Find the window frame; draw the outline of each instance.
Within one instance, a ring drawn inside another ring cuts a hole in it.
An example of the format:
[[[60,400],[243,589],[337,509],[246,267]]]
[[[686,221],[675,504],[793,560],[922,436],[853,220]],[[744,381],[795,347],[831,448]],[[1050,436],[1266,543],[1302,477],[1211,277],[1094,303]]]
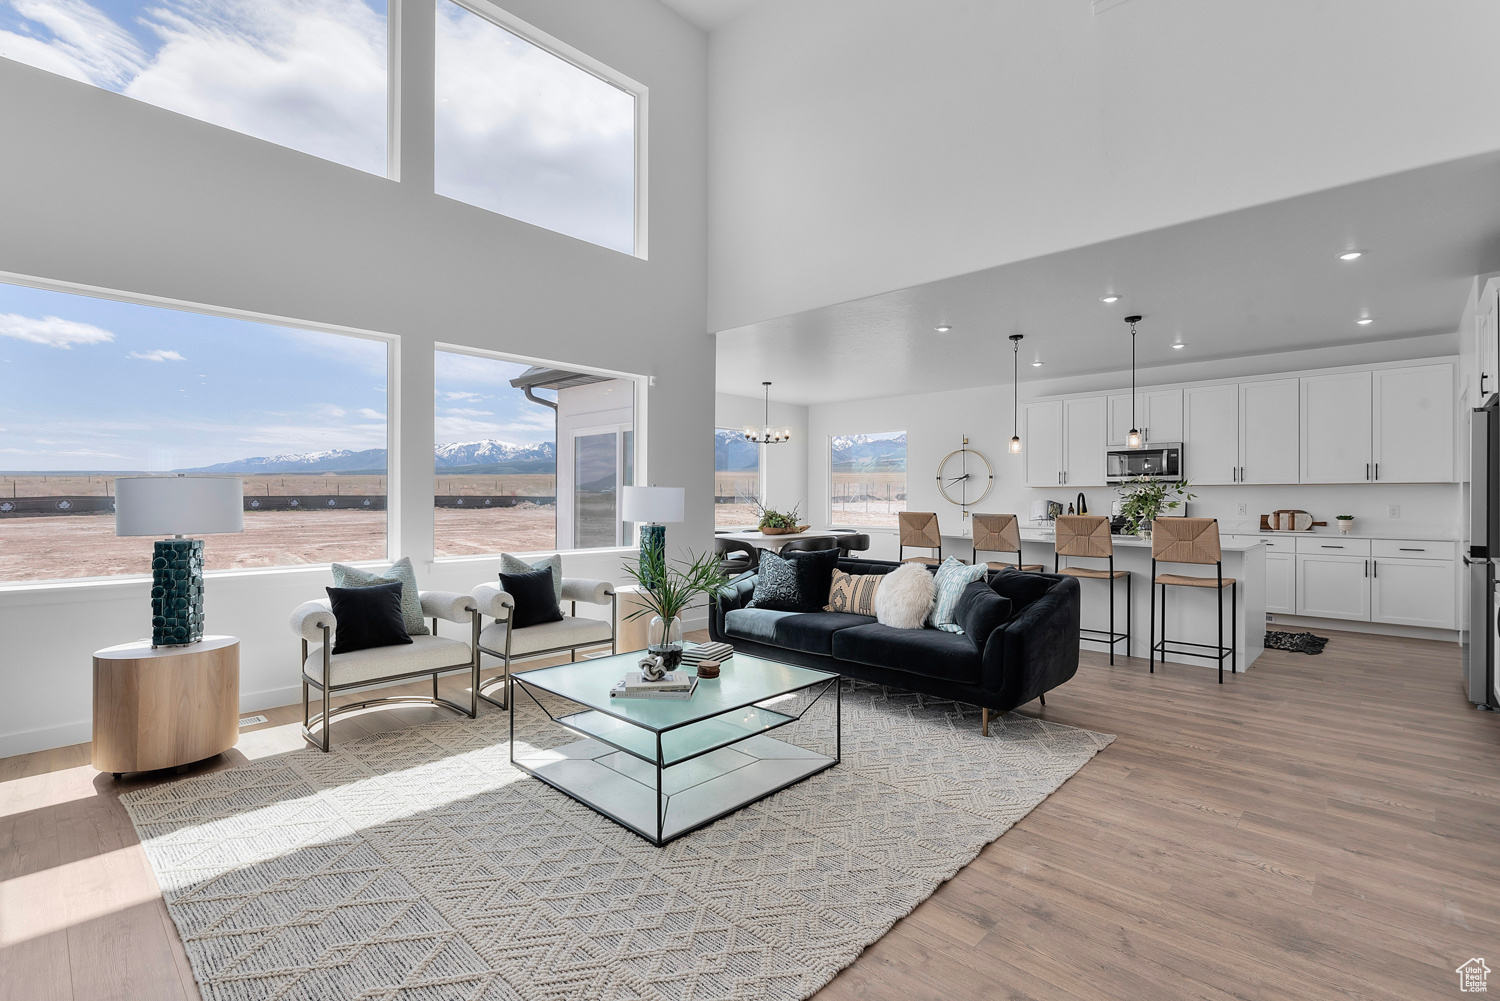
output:
[[[867,533],[895,534],[899,532],[899,525],[883,525],[863,524],[855,522],[839,522],[834,519],[834,496],[833,463],[831,451],[833,438],[858,434],[909,434],[909,429],[896,429],[888,431],[859,431],[842,434],[828,434],[823,452],[826,463],[827,514],[829,529],[852,529]],[[909,467],[904,475],[909,479]],[[909,494],[909,481],[905,485]]]
[[[766,450],[765,446],[757,445],[757,464],[756,471],[757,481],[756,502],[763,506],[768,495],[767,490],[767,476],[768,466]],[[720,426],[716,420],[714,427],[715,432],[725,431],[740,435],[744,433],[742,428],[732,428]],[[715,531],[722,531],[717,524],[717,518],[715,518]],[[716,479],[719,471],[716,462],[715,475]]]
[[[634,190],[633,249],[630,256],[648,260],[648,201],[649,87],[505,10],[489,0],[448,0],[464,9],[531,43],[606,83],[633,96],[635,108],[634,135]],[[613,249],[564,233],[559,235],[608,250]],[[470,205],[482,211],[492,212],[482,207]],[[435,120],[433,142],[435,153]],[[435,78],[436,64],[434,59],[433,70]],[[395,5],[402,0],[390,0]],[[470,203],[450,198],[466,205]]]

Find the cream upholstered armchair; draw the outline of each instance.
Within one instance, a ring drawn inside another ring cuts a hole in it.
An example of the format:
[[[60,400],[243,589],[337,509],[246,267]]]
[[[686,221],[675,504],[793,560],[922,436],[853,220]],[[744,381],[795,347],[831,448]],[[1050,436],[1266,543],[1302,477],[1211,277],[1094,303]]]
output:
[[[569,652],[571,660],[577,660],[577,650],[609,644],[611,654],[616,652],[615,624],[617,595],[613,585],[605,581],[564,577],[561,587],[561,600],[570,603],[570,614],[565,614],[561,620],[512,629],[508,622],[515,600],[496,582],[482,583],[471,592],[480,614],[494,617],[496,621],[478,633],[478,650],[501,660],[501,673],[478,684],[479,697],[503,709],[509,705],[511,665],[517,661]],[[578,602],[611,606],[608,621],[577,616]],[[492,698],[484,690],[501,685],[501,699]]]
[[[475,719],[478,709],[480,616],[474,596],[450,592],[420,591],[419,595],[423,617],[432,619],[432,635],[413,636],[411,644],[369,648],[341,654],[331,653],[338,623],[326,598],[303,603],[292,612],[290,626],[302,641],[302,698],[304,710],[303,737],[326,752],[330,749],[330,722],[337,716],[373,705],[415,703],[442,705]],[[339,691],[427,676],[432,677],[432,695],[385,696],[331,708],[331,696]],[[468,707],[438,696],[438,674],[467,671],[472,675]],[[470,636],[465,640],[438,636],[439,619],[470,625]],[[322,711],[309,718],[309,685],[321,691]],[[313,735],[313,726],[321,726],[321,736]]]

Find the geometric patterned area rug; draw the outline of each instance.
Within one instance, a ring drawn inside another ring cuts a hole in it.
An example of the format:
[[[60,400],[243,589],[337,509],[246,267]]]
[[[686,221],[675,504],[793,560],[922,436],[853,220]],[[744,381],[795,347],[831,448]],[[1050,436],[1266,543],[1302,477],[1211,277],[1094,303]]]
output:
[[[382,733],[321,751],[297,751],[123,795],[206,1001],[371,1001],[797,1000],[809,997],[1115,738],[1010,713],[991,722],[991,737],[981,736],[977,708],[847,680],[843,684],[843,762],[660,848],[509,765],[509,716],[499,710]],[[516,716],[517,747],[551,747],[577,740],[533,708]],[[825,700],[776,736],[814,749],[830,729]]]

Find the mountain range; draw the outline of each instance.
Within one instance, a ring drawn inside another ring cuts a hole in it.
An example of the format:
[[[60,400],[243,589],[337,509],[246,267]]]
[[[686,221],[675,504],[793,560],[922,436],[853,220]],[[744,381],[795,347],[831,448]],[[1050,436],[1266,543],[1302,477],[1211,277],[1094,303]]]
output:
[[[832,436],[830,443],[832,469],[836,472],[904,472],[906,468],[906,433],[893,437],[874,437],[867,435]]]
[[[556,464],[555,443],[545,442],[534,445],[520,445],[491,439],[475,442],[439,444],[433,449],[436,472],[453,474],[554,473]],[[179,472],[257,474],[296,473],[349,473],[384,474],[387,470],[387,449],[356,450],[340,449],[243,458],[228,462],[174,471]]]
[[[743,432],[725,429],[715,429],[715,469],[721,471],[759,470],[759,446],[745,439]]]

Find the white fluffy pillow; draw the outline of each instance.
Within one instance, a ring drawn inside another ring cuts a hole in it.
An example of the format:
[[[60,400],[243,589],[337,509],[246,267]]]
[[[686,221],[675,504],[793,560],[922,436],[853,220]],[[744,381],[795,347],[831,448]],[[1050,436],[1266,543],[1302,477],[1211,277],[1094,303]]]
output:
[[[907,563],[883,577],[875,596],[875,609],[877,622],[899,629],[922,629],[933,605],[935,596],[935,582],[932,574],[920,563]]]

